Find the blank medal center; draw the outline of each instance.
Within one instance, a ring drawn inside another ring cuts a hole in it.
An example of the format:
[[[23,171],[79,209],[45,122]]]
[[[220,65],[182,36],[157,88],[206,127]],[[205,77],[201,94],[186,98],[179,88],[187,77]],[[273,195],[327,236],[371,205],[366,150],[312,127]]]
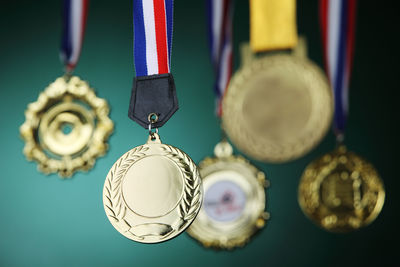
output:
[[[244,101],[243,109],[243,113],[251,128],[261,134],[266,135],[271,139],[280,142],[293,142],[293,133],[301,134],[305,127],[309,119],[311,112],[312,100],[308,90],[303,83],[299,82],[300,78],[296,79],[291,76],[285,77],[279,72],[275,74],[271,73],[269,76],[261,75],[255,76],[249,86],[256,89],[251,90]]]
[[[122,190],[124,199],[128,207],[137,214],[148,217],[156,217],[165,215],[174,209],[180,200],[183,192],[183,184],[181,171],[173,161],[161,156],[149,156],[138,161],[131,166],[125,177]]]

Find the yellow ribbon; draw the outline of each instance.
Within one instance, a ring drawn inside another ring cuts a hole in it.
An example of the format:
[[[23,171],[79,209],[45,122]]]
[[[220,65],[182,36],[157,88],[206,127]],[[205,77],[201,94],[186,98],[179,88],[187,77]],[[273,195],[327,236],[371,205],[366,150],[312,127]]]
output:
[[[298,37],[297,35],[296,18],[296,4],[295,0],[250,0],[250,43],[251,49],[255,52],[282,49],[288,49],[296,46]]]

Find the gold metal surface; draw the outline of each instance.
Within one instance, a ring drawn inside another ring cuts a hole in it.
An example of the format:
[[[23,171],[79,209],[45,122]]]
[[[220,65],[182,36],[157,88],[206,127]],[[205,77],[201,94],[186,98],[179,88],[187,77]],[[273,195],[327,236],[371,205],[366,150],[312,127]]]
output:
[[[286,49],[295,47],[298,39],[296,21],[296,0],[250,0],[250,41],[251,47],[254,52],[266,51],[280,49]]]
[[[321,69],[307,59],[294,55],[305,55],[304,48],[298,47],[292,55],[280,53],[257,58],[249,52],[248,46],[242,46],[242,62],[246,63],[236,72],[231,81],[223,101],[223,113],[222,117],[223,127],[233,143],[246,154],[258,160],[269,162],[284,162],[298,158],[305,154],[318,144],[324,136],[329,128],[333,113],[333,103],[332,94],[327,80]],[[299,42],[300,46],[305,42]]]
[[[188,229],[188,233],[206,247],[210,247],[218,249],[232,249],[236,247],[245,245],[258,230],[264,227],[266,221],[269,217],[269,213],[265,212],[265,193],[264,189],[268,184],[264,173],[258,170],[241,156],[236,156],[232,155],[232,148],[227,142],[223,141],[215,147],[214,152],[217,157],[206,158],[200,163],[199,167],[203,182],[204,192],[204,203],[196,219]]]
[[[106,142],[113,129],[113,123],[108,116],[110,110],[107,103],[103,98],[98,98],[86,82],[77,77],[61,77],[47,87],[39,96],[36,102],[30,103],[25,113],[26,120],[20,128],[21,136],[25,142],[24,153],[28,160],[35,160],[38,164],[38,169],[46,174],[58,172],[60,177],[70,177],[76,170],[88,170],[93,167],[97,157],[104,155],[108,147]]]
[[[372,222],[379,214],[384,204],[385,194],[383,183],[376,170],[371,164],[352,152],[348,152],[344,146],[340,146],[338,149],[319,158],[309,164],[303,174],[299,185],[298,198],[300,206],[305,214],[315,223],[328,231],[337,232],[348,232],[365,226]]]
[[[162,144],[157,133],[153,133],[146,144],[133,148],[118,159],[108,173],[105,183],[103,193],[104,208],[108,218],[116,230],[129,239],[144,243],[156,243],[166,241],[180,234],[192,223],[200,209],[203,197],[201,180],[197,167],[188,155],[179,149],[169,145]]]

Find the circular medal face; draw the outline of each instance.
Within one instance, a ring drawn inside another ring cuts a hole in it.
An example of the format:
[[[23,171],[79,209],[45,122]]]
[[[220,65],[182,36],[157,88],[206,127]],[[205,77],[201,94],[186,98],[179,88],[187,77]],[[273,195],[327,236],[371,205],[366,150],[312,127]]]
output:
[[[299,186],[299,193],[298,197],[300,206],[305,214],[314,222],[318,225],[329,231],[336,232],[347,232],[367,225],[373,221],[379,214],[383,206],[385,195],[383,183],[374,167],[369,163],[355,154],[347,151],[343,146],[330,153],[325,155],[309,164],[303,174]]]
[[[287,55],[274,55],[257,59],[237,72],[232,79],[223,101],[223,126],[233,143],[246,154],[258,160],[270,162],[283,162],[300,157],[317,145],[326,133],[330,125],[333,111],[333,105],[331,91],[328,83],[322,71],[309,60]]]
[[[113,129],[113,124],[108,116],[109,112],[109,108],[107,102],[103,99],[97,97],[94,92],[87,83],[75,76],[68,79],[63,77],[59,78],[47,87],[40,95],[36,102],[29,104],[28,108],[25,113],[26,120],[20,129],[21,135],[25,142],[24,153],[29,160],[34,160],[38,162],[39,170],[45,173],[57,172],[62,177],[68,177],[78,170],[89,170],[94,164],[96,158],[104,154],[107,150],[107,146],[106,142]]]
[[[182,233],[191,223],[195,218],[200,209],[202,201],[202,187],[199,173],[195,164],[187,154],[177,148],[161,143],[157,134],[155,140],[149,139],[147,144],[133,148],[122,156],[111,168],[106,179],[103,192],[103,202],[106,213],[111,223],[123,236],[135,241],[145,243],[156,243],[166,241]]]
[[[189,234],[207,247],[212,247],[218,249],[231,249],[238,246],[242,246],[261,228],[265,225],[265,220],[269,218],[269,214],[264,211],[265,207],[265,195],[264,186],[267,184],[264,173],[258,170],[241,157],[231,156],[220,158],[206,158],[200,164],[200,171],[203,181],[204,193],[205,191],[203,205],[198,216],[188,230]]]

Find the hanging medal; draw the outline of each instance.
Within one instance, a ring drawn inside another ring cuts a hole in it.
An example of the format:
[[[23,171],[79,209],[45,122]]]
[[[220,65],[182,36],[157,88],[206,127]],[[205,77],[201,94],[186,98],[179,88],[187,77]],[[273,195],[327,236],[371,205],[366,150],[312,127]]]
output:
[[[242,44],[242,65],[233,77],[223,101],[223,113],[222,117],[223,125],[232,142],[242,151],[249,156],[261,161],[278,163],[300,158],[318,144],[325,135],[329,127],[333,111],[333,104],[332,97],[328,82],[322,70],[306,57],[305,39],[298,39],[296,25],[296,7],[295,0],[251,0],[250,5],[250,47],[246,44]],[[292,49],[291,53],[284,50]]]
[[[188,155],[179,149],[170,145],[162,144],[157,131],[173,114],[178,109],[178,105],[173,77],[170,71],[170,61],[172,41],[173,17],[173,0],[133,0],[134,32],[134,56],[136,75],[133,87],[129,109],[129,117],[150,132],[146,144],[133,148],[120,157],[111,168],[106,178],[103,193],[103,201],[106,214],[112,225],[124,236],[135,241],[145,243],[156,243],[166,241],[179,235],[192,223],[200,209],[202,201],[202,186],[199,172],[196,165]]]
[[[38,164],[38,169],[46,174],[57,173],[61,177],[69,177],[79,170],[88,170],[94,166],[96,158],[105,154],[108,146],[106,142],[113,129],[113,123],[109,117],[109,107],[105,100],[97,97],[94,91],[87,82],[72,74],[77,64],[81,51],[88,9],[88,0],[64,0],[63,5],[63,31],[61,53],[61,58],[65,68],[65,73],[63,77],[58,78],[45,89],[39,96],[36,102],[29,104],[25,114],[26,120],[20,128],[21,135],[25,142],[24,153],[28,160],[35,160]]]
[[[343,143],[348,109],[348,90],[353,56],[356,4],[356,0],[320,0],[320,16],[325,57],[326,69],[333,91],[335,99],[334,130],[337,138],[337,149],[311,162],[306,168],[300,180],[298,196],[300,206],[305,214],[315,223],[328,231],[337,232],[348,232],[370,224],[379,214],[384,204],[385,193],[383,183],[376,170],[371,163],[354,153],[347,150]]]
[[[236,247],[245,245],[256,232],[265,226],[265,221],[269,218],[269,214],[265,211],[265,188],[268,183],[263,172],[259,170],[242,157],[233,154],[231,146],[224,137],[215,147],[213,157],[208,157],[200,162],[199,167],[204,189],[204,201],[198,216],[188,230],[188,233],[206,247],[210,247],[218,249],[232,249]],[[207,0],[211,56],[216,76],[215,89],[217,104],[216,113],[219,118],[222,111],[221,106],[223,97],[228,86],[232,70],[232,28],[233,0],[223,1]]]

